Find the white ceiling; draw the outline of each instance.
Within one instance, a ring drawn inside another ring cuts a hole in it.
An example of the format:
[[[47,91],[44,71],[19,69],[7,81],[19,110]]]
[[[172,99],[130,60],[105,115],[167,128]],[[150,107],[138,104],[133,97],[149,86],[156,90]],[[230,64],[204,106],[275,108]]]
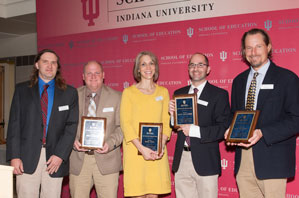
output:
[[[21,36],[26,34],[35,33],[36,31],[36,7],[35,0],[0,0],[0,39],[4,39],[9,38]]]

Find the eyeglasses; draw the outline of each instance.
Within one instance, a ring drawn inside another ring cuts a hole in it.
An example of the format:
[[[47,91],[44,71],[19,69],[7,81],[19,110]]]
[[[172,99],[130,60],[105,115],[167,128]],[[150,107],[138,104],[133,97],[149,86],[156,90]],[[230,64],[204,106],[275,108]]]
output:
[[[204,63],[200,63],[194,64],[196,63],[191,63],[188,65],[189,69],[195,69],[197,67],[198,68],[202,68],[206,66],[207,66],[209,65]]]

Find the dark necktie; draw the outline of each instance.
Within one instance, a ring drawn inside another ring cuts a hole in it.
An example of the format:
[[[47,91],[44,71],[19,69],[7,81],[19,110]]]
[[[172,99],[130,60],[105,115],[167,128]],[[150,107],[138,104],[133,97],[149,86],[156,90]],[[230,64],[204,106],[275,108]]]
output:
[[[43,144],[47,143],[46,142],[46,134],[47,122],[47,118],[48,102],[48,96],[47,87],[48,89],[49,85],[44,85],[43,87],[44,89],[41,96],[41,106],[42,112],[43,128]]]
[[[250,111],[254,110],[255,99],[256,89],[256,77],[257,77],[259,73],[257,72],[255,72],[249,88],[248,91],[247,100],[245,109]]]
[[[190,140],[190,136],[186,136],[186,139],[185,140],[188,146],[192,145],[191,144]],[[194,88],[194,94],[196,94],[196,98],[198,98],[197,95],[198,89],[196,88]],[[189,130],[189,132],[190,132],[190,131]]]

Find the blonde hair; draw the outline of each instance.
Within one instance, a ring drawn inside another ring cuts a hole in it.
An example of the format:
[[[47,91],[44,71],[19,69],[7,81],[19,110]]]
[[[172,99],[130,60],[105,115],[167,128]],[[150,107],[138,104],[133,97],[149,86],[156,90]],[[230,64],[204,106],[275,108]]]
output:
[[[139,71],[140,63],[141,58],[146,55],[150,57],[153,62],[155,66],[155,73],[153,79],[154,83],[155,82],[158,80],[159,74],[159,69],[158,60],[156,56],[152,52],[148,51],[141,51],[136,57],[134,65],[133,74],[136,81],[139,82],[141,81],[141,76]]]

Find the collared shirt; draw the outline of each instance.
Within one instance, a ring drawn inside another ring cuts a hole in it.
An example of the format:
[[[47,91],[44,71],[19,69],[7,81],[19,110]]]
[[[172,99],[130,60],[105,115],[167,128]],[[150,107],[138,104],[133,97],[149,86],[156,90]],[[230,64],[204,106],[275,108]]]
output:
[[[96,106],[96,110],[98,107],[101,91],[102,88],[98,89],[96,92],[92,92],[86,85],[85,93],[85,97],[84,106],[83,116],[87,116],[88,114],[88,109],[90,102],[90,98],[92,97],[92,93],[96,93],[95,97],[94,98]]]
[[[44,87],[42,86],[47,85],[49,85],[48,89],[47,87],[48,99],[48,105],[47,114],[47,118],[46,135],[48,131],[48,126],[50,118],[53,105],[54,97],[55,83],[55,79],[53,79],[47,83],[45,83],[39,76],[38,81],[39,91],[40,97],[40,99],[43,91],[44,91]]]
[[[245,102],[245,106],[246,106],[248,91],[249,88],[255,72],[257,72],[259,73],[257,77],[256,78],[257,83],[256,84],[256,90],[254,106],[254,110],[256,110],[257,103],[258,99],[258,95],[263,81],[268,69],[270,65],[270,61],[268,59],[268,62],[264,65],[257,71],[255,71],[251,66],[251,69],[248,76],[246,88]]]

